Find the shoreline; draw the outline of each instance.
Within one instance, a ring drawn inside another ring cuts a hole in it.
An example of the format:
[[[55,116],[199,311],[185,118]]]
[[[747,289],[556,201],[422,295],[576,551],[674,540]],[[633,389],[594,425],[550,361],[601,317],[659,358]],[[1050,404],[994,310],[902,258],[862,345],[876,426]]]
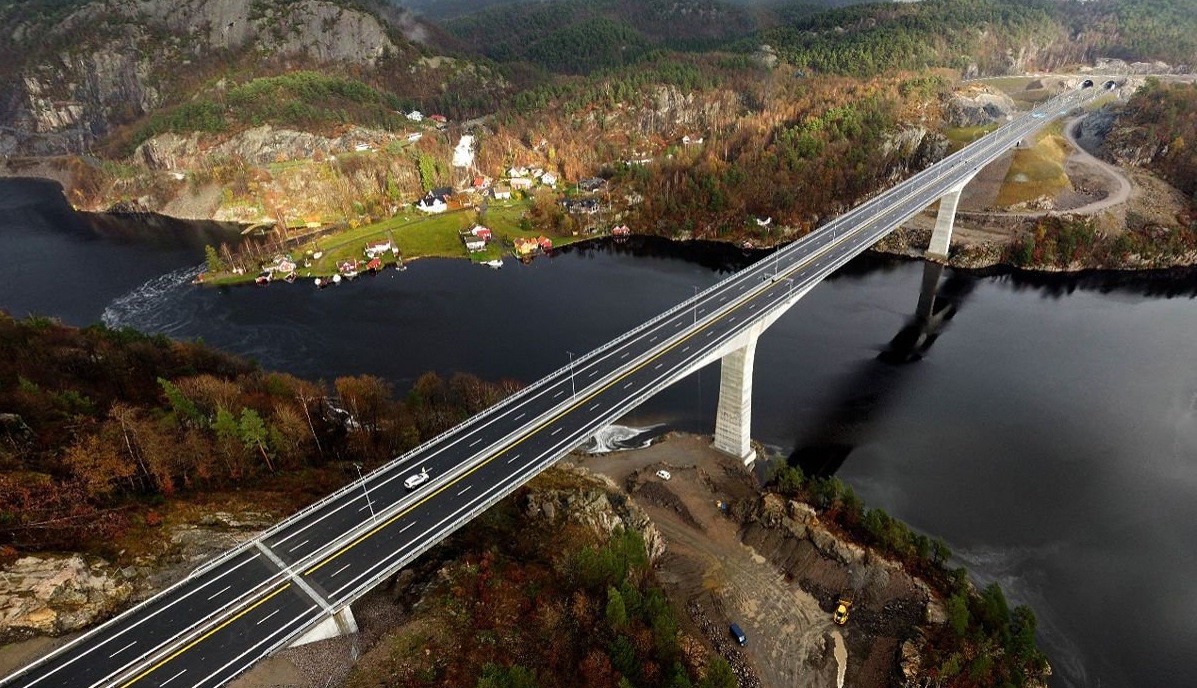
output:
[[[1130,265],[1113,266],[1094,264],[1084,264],[1064,266],[1020,266],[1001,259],[1005,246],[996,242],[973,244],[954,244],[952,253],[945,259],[927,256],[925,248],[918,247],[925,242],[917,241],[926,230],[902,225],[865,251],[877,255],[916,260],[937,262],[951,268],[982,276],[1010,274],[1033,276],[1065,276],[1082,278],[1100,275],[1120,276],[1137,275],[1164,277],[1197,269],[1197,257],[1177,256],[1174,262],[1167,264],[1134,266]],[[256,225],[200,218],[180,217],[157,211],[132,211],[114,210],[116,203],[106,210],[81,209],[70,204],[75,213],[100,219],[109,218],[123,219],[146,217],[181,223],[213,223],[230,227],[242,226],[242,232]],[[226,274],[215,281],[195,280],[197,285],[218,287],[255,285],[256,273],[252,275],[248,270],[232,279]],[[719,244],[734,248],[738,245],[734,240],[677,238],[647,233],[638,233],[630,236],[665,240],[679,245],[697,242]],[[436,257],[474,261],[471,255],[457,256],[415,253],[402,255],[399,261],[386,262],[379,271],[398,264],[404,265],[415,260]],[[0,184],[7,180],[40,182],[57,185],[63,194],[63,200],[69,203],[62,181],[52,176],[0,176]],[[612,238],[607,234],[577,238],[562,245],[580,245]],[[331,279],[339,273],[312,272],[297,277],[296,281],[304,279]],[[766,252],[793,242],[786,242],[742,250]],[[497,257],[520,259],[504,249]],[[1002,213],[990,213],[994,217],[1001,217]],[[568,240],[574,237],[553,237]]]

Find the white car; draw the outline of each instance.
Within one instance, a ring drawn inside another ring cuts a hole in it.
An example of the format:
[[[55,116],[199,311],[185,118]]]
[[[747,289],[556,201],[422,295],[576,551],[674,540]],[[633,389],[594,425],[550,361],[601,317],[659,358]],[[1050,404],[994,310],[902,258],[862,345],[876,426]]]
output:
[[[671,479],[671,475],[669,471],[663,469],[656,471],[656,476],[663,480],[667,481]]]
[[[420,472],[412,475],[406,478],[404,482],[405,488],[411,490],[425,483],[430,478],[425,468]]]

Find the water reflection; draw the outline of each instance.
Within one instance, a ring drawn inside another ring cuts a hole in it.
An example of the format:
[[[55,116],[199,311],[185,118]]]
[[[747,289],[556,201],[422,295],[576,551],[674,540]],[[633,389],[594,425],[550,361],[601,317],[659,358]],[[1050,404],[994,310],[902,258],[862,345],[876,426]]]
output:
[[[926,262],[923,267],[921,287],[915,313],[874,359],[859,362],[854,372],[845,377],[822,418],[812,425],[813,434],[799,439],[788,460],[809,475],[829,476],[839,470],[872,420],[880,416],[880,411],[894,401],[909,373],[909,365],[923,359],[972,292],[978,281],[953,271],[941,284],[944,267],[937,263]]]
[[[1197,266],[1148,271],[1086,271],[1064,275],[1053,273],[1023,272],[1005,268],[988,271],[994,281],[1009,286],[1015,291],[1035,291],[1045,298],[1056,299],[1079,292],[1095,292],[1103,294],[1123,294],[1161,298],[1197,298]]]

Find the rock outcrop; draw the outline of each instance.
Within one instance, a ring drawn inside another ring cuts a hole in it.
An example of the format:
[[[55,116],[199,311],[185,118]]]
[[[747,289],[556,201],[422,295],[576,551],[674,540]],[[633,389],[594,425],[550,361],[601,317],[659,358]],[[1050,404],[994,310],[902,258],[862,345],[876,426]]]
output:
[[[585,479],[591,485],[582,489],[546,490],[536,490],[529,492],[525,499],[524,512],[530,517],[550,520],[569,519],[586,526],[602,536],[607,536],[620,528],[635,530],[643,537],[651,562],[665,553],[665,545],[660,532],[640,507],[605,476],[597,476],[582,468],[563,462],[561,469]]]
[[[101,558],[70,554],[48,554],[22,557],[0,571],[0,643],[34,634],[55,636],[86,628],[111,616],[133,601],[146,598],[179,580],[199,564],[255,535],[276,520],[274,515],[254,512],[234,514],[218,512],[203,516],[197,523],[173,526],[157,552],[139,556],[133,564],[122,568]]]
[[[77,554],[22,557],[0,572],[0,640],[31,634],[59,635],[81,629],[112,613],[133,596],[134,586],[121,570],[101,559],[87,559]]]
[[[1009,119],[1017,108],[1014,102],[1008,95],[984,87],[966,92],[954,94],[948,101],[946,109],[946,118],[949,126],[962,127],[982,126],[997,123],[1003,123]]]
[[[117,125],[132,121],[162,106],[183,83],[187,72],[203,72],[218,54],[225,61],[252,54],[254,60],[295,59],[309,63],[349,63],[367,67],[401,50],[388,29],[375,15],[326,0],[301,0],[297,2],[249,2],[230,0],[113,0],[88,3],[51,25],[29,22],[15,26],[5,38],[27,55],[27,63],[0,70],[0,130],[0,155],[56,155],[86,151],[89,143],[109,133]]]

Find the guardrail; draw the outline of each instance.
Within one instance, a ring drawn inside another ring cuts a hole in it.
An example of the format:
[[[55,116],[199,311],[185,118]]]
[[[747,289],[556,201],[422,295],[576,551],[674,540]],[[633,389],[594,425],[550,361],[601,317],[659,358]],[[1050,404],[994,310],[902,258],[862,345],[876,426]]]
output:
[[[762,260],[733,273],[696,294],[551,372],[496,404],[432,438],[298,511],[258,535],[202,564],[187,576],[156,595],[139,603],[90,631],[0,680],[0,685],[6,684],[100,634],[106,629],[139,611],[152,602],[252,548],[267,538],[284,530],[308,515],[324,507],[345,495],[356,491],[371,481],[388,473],[409,459],[481,421],[503,412],[527,395],[554,382],[562,381],[570,371],[598,356],[616,348],[629,339],[650,330],[663,321],[687,309],[695,308],[713,294],[735,281],[768,271],[768,261]],[[960,160],[996,144],[990,137],[1001,127],[974,144],[964,147],[888,190],[871,198],[828,223],[784,247],[777,249],[774,261],[800,250],[811,242],[826,239],[828,229],[834,232],[840,223],[850,223],[854,217],[864,214],[892,193],[917,184],[922,177],[942,176],[943,165],[953,166]],[[1066,104],[1077,98],[1077,91],[1071,91],[1049,100],[1006,125],[1010,126],[1031,121],[1034,114]],[[698,322],[704,323],[767,287],[759,286],[715,307]],[[874,231],[868,244],[841,261],[834,261],[816,274],[826,276],[893,229],[889,226],[883,231]],[[1024,137],[1057,118],[1045,112],[1045,118],[1033,118],[1040,124],[1019,135]],[[327,552],[329,545],[295,563],[292,568],[301,569],[319,553]],[[505,443],[514,435],[521,434],[530,422],[500,440],[488,446],[488,450]],[[661,344],[645,353],[645,357],[678,338],[681,333],[675,333],[663,339]],[[782,297],[779,302],[760,312],[761,317],[785,306],[788,297]],[[201,621],[187,627],[182,635],[192,637],[196,628],[211,626]],[[455,476],[473,466],[475,462],[461,462],[450,475]],[[235,607],[249,597],[249,592],[229,602],[221,611]],[[374,527],[374,522],[364,522],[362,527],[350,532],[356,537]],[[494,503],[489,501],[474,511],[462,521],[467,521]],[[538,420],[570,403],[571,399],[532,420]],[[387,517],[405,504],[401,499],[385,513]],[[281,572],[259,585],[272,584],[286,575]],[[671,384],[672,380],[652,387],[654,393]],[[588,389],[606,380],[609,374],[583,389]],[[428,548],[424,548],[404,561],[410,561]],[[639,399],[648,397],[638,392],[630,398]],[[348,535],[333,542],[344,543]],[[1091,99],[1081,96],[1080,103]],[[1004,143],[996,148],[1006,148]],[[733,332],[738,333],[743,326]]]

